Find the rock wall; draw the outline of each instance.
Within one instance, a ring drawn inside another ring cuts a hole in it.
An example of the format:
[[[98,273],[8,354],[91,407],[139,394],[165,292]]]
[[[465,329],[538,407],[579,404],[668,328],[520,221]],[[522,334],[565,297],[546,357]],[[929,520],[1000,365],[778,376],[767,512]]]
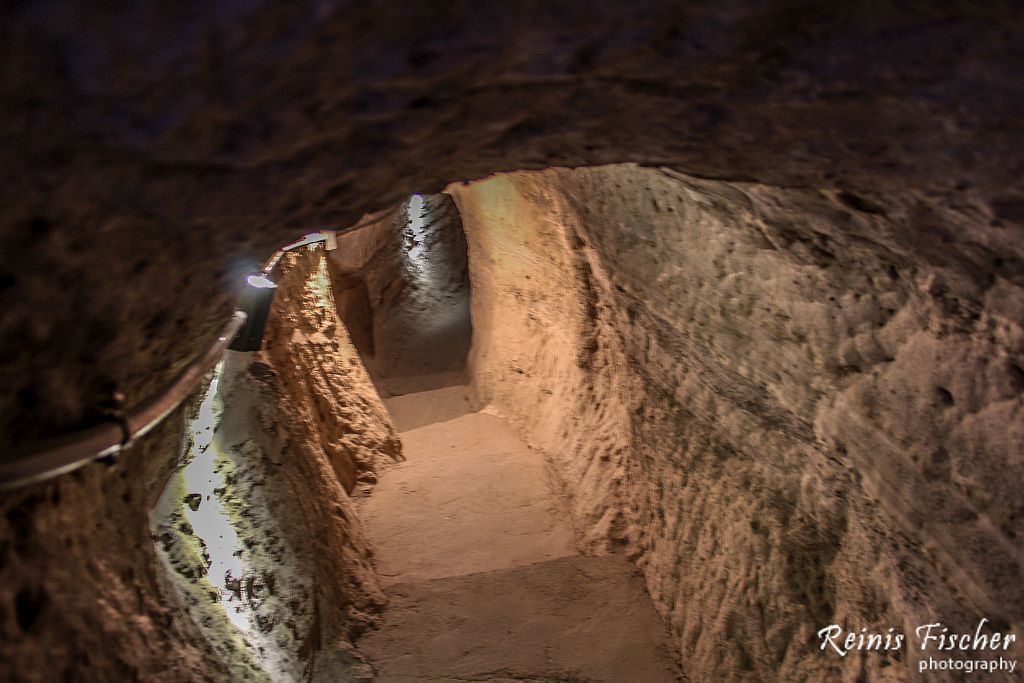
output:
[[[276,520],[264,502],[255,510],[248,505],[254,496],[263,497],[265,481],[252,473],[260,469],[251,427],[240,432],[227,426],[248,412],[235,404],[248,362],[248,355],[231,353],[210,374],[187,408],[183,451],[178,470],[174,472],[150,515],[152,532],[166,579],[176,592],[176,606],[194,623],[216,654],[232,680],[265,682],[271,679],[271,670],[280,680],[293,680],[302,667],[289,640],[309,631],[309,610],[281,610],[281,602],[308,593],[308,588],[288,570],[295,567],[294,552],[275,527]],[[225,415],[223,398],[230,392],[232,407]],[[265,562],[272,553],[283,562]],[[278,638],[285,647],[277,647]]]
[[[338,248],[329,253],[329,266],[339,312],[379,390],[386,394],[397,385],[387,379],[460,371],[463,366],[471,335],[466,243],[458,213],[448,194],[419,196],[415,209],[410,199],[392,211],[366,218],[367,226],[338,236]]]
[[[138,3],[44,0],[0,3],[0,243],[0,433],[7,459],[100,418],[95,406],[119,389],[134,406],[207,347],[229,315],[244,273],[278,246],[312,230],[342,227],[409,196],[503,170],[639,162],[749,187],[770,207],[769,189],[830,193],[836,240],[852,251],[865,248],[859,226],[872,224],[872,242],[892,251],[903,292],[941,311],[906,348],[902,363],[923,365],[920,385],[896,384],[909,400],[874,401],[890,389],[863,380],[837,399],[835,416],[847,414],[843,401],[869,413],[910,416],[885,433],[906,435],[879,452],[901,451],[926,426],[947,440],[944,450],[922,450],[942,478],[945,470],[990,509],[991,529],[1019,523],[1009,498],[986,493],[1013,479],[1016,419],[991,432],[994,412],[968,412],[1019,379],[1017,364],[994,376],[955,373],[962,357],[969,368],[990,344],[979,321],[1022,319],[1006,288],[1022,282],[1024,203],[1020,179],[1024,15],[1014,2],[940,3],[923,0],[823,4],[797,0],[594,3],[554,0],[539,3],[293,1]],[[136,446],[138,461],[115,478],[88,473],[2,497],[4,668],[29,677],[43,652],[56,669],[111,642],[125,646],[91,665],[98,679],[116,680],[141,667],[150,678],[198,678],[217,669],[197,632],[163,607],[148,545],[146,516],[180,453],[173,435]],[[817,219],[779,204],[785,219],[765,229],[766,239],[805,259],[844,257],[823,243]],[[107,611],[86,628],[75,616],[33,621],[37,584],[72,616],[81,604]],[[840,367],[867,366],[876,353],[868,339],[849,334]],[[835,436],[853,427],[823,410],[814,434]],[[906,576],[938,572],[925,554],[905,561]],[[931,385],[933,365],[959,377],[940,392]],[[984,458],[1002,443],[1009,454],[1002,470]],[[947,356],[953,339],[982,344]],[[923,261],[933,264],[915,276],[903,266]],[[951,579],[968,588],[967,571],[953,570]],[[984,550],[997,558],[1012,556],[998,544]],[[837,301],[850,315],[854,289]],[[931,394],[946,410],[922,410]],[[738,324],[728,335],[762,334]],[[997,345],[1011,332],[994,322]],[[787,400],[807,398],[793,383]]]
[[[113,471],[100,464],[4,498],[0,534],[0,623],[5,681],[86,680],[359,680],[368,672],[351,643],[384,604],[349,493],[358,493],[375,483],[377,466],[402,456],[391,422],[337,317],[323,251],[286,256],[279,269],[280,285],[268,326],[265,350],[259,354],[227,353],[219,390],[222,403],[211,440],[224,455],[219,466],[227,484],[219,494],[245,547],[239,550],[248,569],[238,580],[238,600],[245,600],[261,640],[246,645],[208,594],[212,586],[204,581],[208,563],[181,513],[190,495],[176,468],[192,460],[191,443],[182,444],[186,415],[193,421],[204,392],[120,458]],[[258,645],[268,650],[266,661],[254,651]]]
[[[363,537],[353,501],[348,494],[365,493],[376,481],[377,467],[401,457],[401,446],[390,420],[337,314],[324,250],[316,248],[310,252],[286,255],[280,264],[279,287],[270,319],[263,353],[268,365],[254,365],[268,386],[252,404],[257,416],[251,423],[263,426],[272,443],[273,474],[266,479],[287,488],[279,499],[288,514],[281,528],[291,545],[301,547],[311,563],[313,630],[303,655],[314,680],[361,680],[369,671],[350,642],[371,623],[384,602],[370,560],[372,552]],[[280,412],[277,420],[268,422],[264,412],[276,410]]]
[[[240,570],[228,580],[235,594],[221,607],[207,598],[218,591],[209,581],[210,553],[198,554],[185,507],[194,493],[185,484],[188,477],[178,473],[161,501],[154,524],[168,569],[176,574],[180,597],[205,635],[231,669],[232,679],[288,681],[351,679],[367,672],[350,642],[371,623],[383,602],[349,493],[363,493],[375,482],[378,465],[401,457],[400,443],[337,314],[323,249],[286,255],[274,273],[280,285],[269,318],[264,351],[258,354],[227,353],[216,392],[219,408],[208,442],[216,453],[215,468],[223,483],[213,491],[238,537],[238,547],[226,550],[239,558]],[[239,609],[250,630],[241,632],[227,620],[223,609]],[[217,504],[206,499],[199,506]]]
[[[985,213],[976,231],[1019,241],[1024,199],[1018,188],[1024,100],[1016,76],[1024,68],[1019,47],[1024,15],[1014,2],[952,3],[912,0],[822,4],[803,0],[594,3],[565,0],[492,4],[457,2],[352,3],[345,0],[255,0],[251,2],[109,3],[100,8],[90,0],[43,0],[0,5],[0,167],[9,170],[0,194],[0,436],[16,450],[96,419],[91,408],[115,386],[136,404],[208,345],[228,316],[244,271],[304,232],[343,227],[409,196],[505,170],[628,162],[663,165],[700,176],[853,192],[865,198],[914,192],[923,200],[921,220],[894,228],[936,244],[927,207],[967,205]],[[1000,269],[1019,269],[1020,251],[1010,250]]]
[[[358,483],[376,482],[375,469],[379,462],[401,458],[401,447],[386,410],[377,395],[345,327],[339,318],[326,252],[319,250],[308,254],[288,254],[281,260],[279,286],[265,339],[265,351],[271,364],[281,373],[285,385],[280,396],[300,403],[311,436],[319,439],[325,453],[346,491],[351,493]]]
[[[161,567],[147,517],[176,465],[185,424],[180,410],[144,439],[121,456],[114,471],[99,463],[46,484],[35,485],[0,498],[0,658],[4,678],[14,683],[71,680],[91,681],[142,680],[178,682],[228,679],[227,669],[176,600],[176,594]]]
[[[1024,530],[1017,484],[1024,471],[1024,374],[1024,298],[1020,283],[995,275],[955,252],[909,246],[894,225],[920,209],[919,197],[890,197],[884,206],[868,206],[828,192],[696,179],[663,169],[616,166],[500,175],[478,183],[450,186],[469,236],[474,338],[469,367],[478,400],[504,413],[534,445],[549,453],[570,497],[580,548],[592,552],[625,552],[644,570],[649,591],[673,633],[691,680],[915,680],[917,651],[821,653],[815,631],[830,624],[884,633],[893,625],[906,633],[935,619],[969,633],[984,616],[997,631],[1024,627],[1020,538]],[[984,216],[932,211],[929,216],[937,232],[961,230]]]
[[[328,270],[335,295],[337,311],[367,369],[375,367],[376,345],[376,326],[406,286],[404,274],[399,256],[400,236],[405,217],[401,204],[366,217],[359,222],[363,227],[339,234],[337,238],[338,248],[328,253]],[[377,374],[371,371],[371,379]]]

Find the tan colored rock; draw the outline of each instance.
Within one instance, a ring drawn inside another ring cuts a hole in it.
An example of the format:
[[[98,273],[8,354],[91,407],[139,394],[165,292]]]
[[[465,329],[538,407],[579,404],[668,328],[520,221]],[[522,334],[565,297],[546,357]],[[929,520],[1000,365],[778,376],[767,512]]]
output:
[[[148,511],[155,505],[180,451],[184,420],[179,410],[148,438],[124,453],[113,471],[99,463],[47,485],[38,485],[4,496],[0,532],[0,656],[4,678],[11,681],[48,683],[62,679],[96,681],[143,679],[183,683],[200,679],[227,680],[227,669],[177,602],[174,589],[158,564],[156,542],[150,532]]]
[[[1024,16],[1011,4],[938,5],[928,2],[764,4],[650,0],[610,5],[561,0],[482,7],[475,3],[326,4],[273,0],[249,6],[175,10],[70,0],[60,6],[5,5],[0,40],[2,111],[0,213],[0,432],[9,443],[27,446],[42,434],[64,433],[89,420],[92,406],[115,383],[134,404],[164,382],[209,343],[228,316],[244,271],[305,232],[341,228],[409,197],[505,170],[632,162],[663,165],[700,176],[832,191],[858,207],[886,206],[889,198],[914,198],[889,229],[888,238],[913,241],[928,262],[962,261],[1021,283],[1023,198],[1019,189],[1020,123],[1024,112],[1012,75],[1024,70],[1017,43]],[[932,211],[960,212],[966,229],[947,230],[931,219]]]
[[[338,478],[348,493],[352,493],[357,482],[371,477],[378,462],[401,458],[401,446],[388,416],[345,329],[339,319],[325,251],[319,250],[310,254],[289,254],[281,261],[277,295],[265,340],[265,353],[283,381],[282,395],[295,401],[311,437],[318,438]]]
[[[1022,299],[1020,288],[998,278],[978,287],[964,268],[910,270],[915,252],[867,235],[886,235],[889,219],[851,209],[821,192],[702,180],[663,170],[619,166],[500,175],[477,184],[451,186],[469,237],[474,330],[469,372],[480,404],[491,404],[557,463],[579,530],[579,545],[590,552],[624,552],[644,570],[651,595],[674,631],[686,674],[696,680],[839,678],[914,679],[918,653],[855,653],[845,659],[818,651],[816,631],[832,623],[884,632],[892,626],[904,632],[937,619],[970,632],[982,617],[1019,632],[1024,622],[1020,548],[1019,481],[1024,449],[1024,400],[1012,369],[1024,348],[1023,318],[998,313]]]
[[[280,288],[268,326],[266,351],[260,354],[227,353],[220,383],[224,407],[213,436],[230,461],[229,479],[219,495],[231,512],[252,573],[229,581],[237,600],[246,600],[270,646],[284,650],[271,677],[229,623],[202,579],[209,561],[184,546],[202,548],[180,511],[195,502],[174,478],[159,511],[156,502],[178,460],[184,424],[179,413],[123,456],[113,471],[101,464],[5,498],[0,595],[4,635],[0,656],[15,681],[50,681],[65,676],[78,680],[111,681],[137,678],[156,681],[309,679],[346,680],[367,669],[350,642],[373,622],[383,603],[349,491],[375,481],[375,467],[399,457],[402,449],[386,412],[337,317],[323,252],[287,256],[280,269]],[[155,517],[151,533],[148,520],[151,509]],[[248,636],[250,649],[260,645]]]
[[[96,406],[117,388],[135,405],[207,348],[230,313],[243,273],[304,231],[347,226],[408,196],[502,171],[631,162],[674,169],[658,182],[576,186],[486,190],[510,205],[501,239],[476,231],[481,338],[473,359],[479,396],[503,405],[537,443],[561,443],[565,477],[580,484],[576,505],[588,549],[624,545],[645,568],[649,587],[700,670],[818,672],[794,639],[833,607],[881,623],[896,616],[909,623],[934,609],[950,620],[992,608],[1020,625],[1020,422],[1024,196],[1020,190],[1022,12],[1012,3],[745,3],[701,2],[389,3],[97,3],[70,0],[59,3],[4,3],[0,14],[0,431],[7,459],[98,419]],[[97,680],[218,678],[223,670],[159,584],[146,518],[180,453],[178,417],[127,454],[122,475],[96,469],[0,498],[0,665],[28,680],[75,665]],[[479,277],[506,272],[489,251],[564,288],[556,296],[516,281],[517,293]],[[341,443],[314,469],[327,480],[349,471],[351,450]],[[552,348],[516,347],[489,332],[540,330]],[[518,328],[493,319],[498,302],[536,307]],[[710,634],[756,633],[744,651],[720,649]],[[661,221],[685,207],[696,236]],[[593,432],[576,454],[571,416]],[[468,193],[461,200],[480,226],[486,213]],[[559,221],[580,216],[575,242]],[[865,659],[865,675],[883,675],[875,659]]]
[[[465,239],[458,214],[450,197],[443,194],[418,197],[419,222],[413,220],[411,202],[404,202],[392,211],[364,218],[356,229],[338,236],[338,248],[328,254],[328,263],[340,315],[379,390],[387,396],[392,388],[390,379],[445,373],[459,373],[464,364],[471,333]]]

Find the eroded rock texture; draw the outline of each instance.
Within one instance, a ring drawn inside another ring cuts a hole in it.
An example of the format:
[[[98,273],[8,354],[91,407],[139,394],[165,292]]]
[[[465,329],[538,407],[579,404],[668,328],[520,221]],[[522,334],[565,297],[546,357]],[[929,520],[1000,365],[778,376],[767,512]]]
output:
[[[121,457],[115,473],[100,465],[63,477],[57,482],[4,496],[0,533],[0,658],[7,680],[48,682],[62,679],[100,681],[144,679],[183,682],[207,678],[228,679],[228,669],[180,607],[171,585],[160,568],[147,517],[177,461],[184,424],[180,411],[166,420],[165,425]]]
[[[0,42],[2,104],[0,254],[3,435],[20,443],[78,426],[113,383],[137,402],[205,346],[226,318],[243,271],[304,232],[353,224],[363,214],[395,205],[414,191],[427,192],[502,170],[624,162],[664,165],[696,175],[852,192],[851,200],[870,207],[873,197],[915,194],[922,204],[916,216],[893,229],[925,243],[999,243],[1000,270],[1020,279],[1019,236],[1024,198],[1019,191],[1022,17],[1012,1],[969,6],[926,2],[815,3],[792,0],[676,3],[648,0],[627,3],[517,2],[481,7],[479,2],[299,2],[105,4],[55,1],[4,5]],[[970,232],[937,234],[928,213],[934,206],[975,210]]]
[[[297,648],[307,667],[296,679],[343,680],[364,677],[366,670],[350,641],[370,624],[384,601],[370,563],[371,552],[365,542],[350,494],[357,486],[362,490],[376,482],[376,468],[401,456],[401,447],[389,417],[338,317],[324,252],[318,248],[310,253],[290,254],[283,259],[277,296],[268,326],[264,352],[268,365],[255,364],[249,373],[263,385],[249,407],[255,412],[248,424],[262,427],[270,444],[264,477],[269,487],[281,491],[275,503],[282,517],[279,529],[308,562],[305,573],[312,590],[311,601],[295,609],[312,612],[310,631]]]
[[[385,394],[404,378],[443,373],[456,373],[462,370],[470,340],[469,295],[466,242],[457,210],[448,194],[416,196],[391,210],[365,219],[352,231],[338,235],[338,248],[328,253],[328,261],[338,312],[379,390]]]
[[[225,482],[216,492],[238,534],[244,573],[231,578],[236,599],[252,617],[252,634],[241,634],[229,624],[207,575],[211,559],[183,513],[186,505],[212,505],[209,499],[195,499],[176,467],[186,425],[179,412],[120,459],[114,471],[99,465],[7,497],[0,549],[2,656],[6,678],[13,681],[112,680],[353,680],[366,676],[368,669],[350,643],[372,623],[383,602],[349,491],[371,487],[378,465],[401,456],[401,448],[389,418],[338,318],[323,250],[286,256],[278,272],[280,287],[268,325],[266,350],[259,354],[228,353],[218,379],[220,403],[208,441],[218,454],[216,466]],[[196,456],[191,434],[181,459],[182,466]],[[195,422],[201,390],[183,412]]]
[[[517,179],[534,197],[523,206],[496,249],[544,254],[569,303],[541,300],[528,280],[515,285],[541,309],[529,326],[566,313],[546,334],[572,357],[549,353],[542,369],[517,359],[524,395],[555,403],[525,378],[548,373],[603,400],[583,410],[576,395],[548,418],[520,406],[513,415],[565,462],[574,443],[559,433],[568,412],[594,428],[593,443],[563,469],[596,502],[577,502],[587,547],[602,548],[609,533],[645,566],[650,586],[699,671],[719,660],[728,672],[815,670],[802,646],[784,644],[829,611],[911,621],[930,604],[946,618],[988,608],[1019,625],[1019,551],[1020,498],[1009,488],[1020,466],[1019,335],[1024,195],[1021,191],[1021,14],[1015,2],[635,2],[253,2],[103,3],[52,0],[0,4],[0,431],[7,458],[99,418],[95,405],[117,389],[134,405],[207,347],[228,315],[244,271],[305,231],[349,225],[408,196],[503,170],[634,162],[691,174],[638,208],[612,188],[545,191]],[[137,446],[140,455],[113,479],[96,469],[4,498],[0,623],[4,665],[26,677],[86,660],[99,680],[117,680],[143,668],[152,677],[200,679],[223,674],[195,630],[169,612],[156,580],[146,517],[180,453],[174,434],[162,433]],[[487,311],[508,292],[477,277],[485,335],[473,357],[482,394],[508,402],[484,371],[504,375],[512,350],[500,347]],[[719,236],[678,244],[661,216],[671,208]],[[476,230],[477,274],[486,273],[491,231]],[[579,230],[533,223],[553,211],[559,220],[588,217]],[[605,368],[626,361],[621,398]],[[688,610],[686,589],[704,586],[702,609]],[[725,634],[737,648],[715,649],[705,632]],[[461,198],[477,225],[485,222],[469,193]],[[664,394],[638,398],[641,378]],[[666,521],[641,534],[638,519],[659,519]],[[738,645],[746,628],[766,636]],[[667,479],[648,493],[634,483]],[[598,205],[619,217],[597,220]],[[577,310],[594,315],[582,330]],[[688,505],[666,504],[672,490]]]
[[[209,561],[188,550],[196,542],[183,510],[185,505],[214,505],[209,499],[191,502],[186,475],[176,474],[155,513],[154,529],[169,570],[175,572],[181,600],[237,680],[350,680],[368,670],[350,642],[373,621],[384,600],[369,562],[370,555],[349,492],[365,492],[376,480],[377,466],[401,457],[401,446],[387,415],[338,316],[323,248],[285,255],[277,271],[278,288],[267,329],[265,350],[261,354],[228,353],[219,380],[217,421],[208,444],[216,453],[215,466],[224,482],[215,494],[237,532],[242,572],[229,580],[236,594],[224,606],[230,610],[240,607],[250,631],[241,633],[229,624],[219,603],[206,597],[217,592],[207,579]]]
[[[346,491],[351,493],[357,482],[374,482],[377,464],[401,457],[401,447],[386,410],[378,397],[338,314],[325,252],[319,250],[310,254],[289,254],[283,258],[279,287],[265,340],[265,353],[286,382],[282,394],[298,403],[308,437],[317,440]]]
[[[619,166],[503,175],[467,186],[451,186],[469,235],[474,331],[469,370],[480,402],[493,404],[555,460],[570,496],[582,548],[591,552],[624,551],[644,569],[652,596],[675,634],[685,671],[695,680],[750,678],[780,680],[913,677],[917,651],[822,656],[815,632],[836,622],[883,633],[892,625],[907,632],[936,618],[971,629],[982,616],[1019,631],[1024,621],[1019,538],[1024,531],[1018,485],[1024,463],[1024,392],[1019,365],[1024,344],[1021,286],[963,262],[938,265],[894,235],[893,223],[920,206],[916,197],[896,198],[867,212],[830,192],[701,180],[667,170]],[[954,232],[970,217],[933,212],[936,229]]]

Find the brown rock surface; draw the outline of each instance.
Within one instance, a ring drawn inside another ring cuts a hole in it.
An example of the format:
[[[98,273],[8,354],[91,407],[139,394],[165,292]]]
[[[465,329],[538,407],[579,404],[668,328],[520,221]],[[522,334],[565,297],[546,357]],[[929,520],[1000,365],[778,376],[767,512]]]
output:
[[[469,372],[479,404],[493,404],[533,444],[553,456],[570,495],[581,547],[593,552],[623,551],[644,570],[652,597],[675,631],[686,673],[694,678],[813,679],[855,675],[913,677],[917,652],[894,668],[883,652],[823,657],[814,633],[833,622],[882,631],[893,625],[907,632],[936,618],[971,631],[982,616],[1019,631],[1024,622],[1024,597],[1020,586],[1022,520],[1017,482],[1024,473],[1024,394],[1011,377],[1024,349],[1020,286],[959,264],[927,269],[900,239],[881,240],[893,219],[851,208],[825,192],[695,179],[665,170],[618,166],[502,175],[467,186],[451,186],[469,236],[474,330]],[[911,197],[885,205],[890,215],[910,212]]]
[[[675,655],[635,568],[619,556],[580,558],[573,546],[569,517],[549,475],[547,457],[528,447],[492,411],[470,411],[464,385],[394,397],[386,402],[399,428],[407,461],[384,471],[380,483],[359,508],[368,539],[375,549],[375,565],[390,601],[377,629],[364,635],[357,643],[381,683],[425,680],[644,682],[678,681]]]
[[[401,457],[401,447],[386,409],[381,402],[339,316],[325,251],[319,249],[311,253],[287,254],[282,261],[273,312],[268,324],[264,352],[285,383],[281,395],[296,401],[303,416],[303,426],[310,437],[317,440],[345,490],[350,494],[359,480],[374,482],[376,465]]]
[[[981,260],[981,268],[1021,281],[1020,121],[1024,120],[1020,87],[1022,16],[1013,2],[950,6],[926,1],[831,4],[783,0],[771,3],[638,1],[629,3],[523,2],[481,7],[479,2],[358,3],[269,0],[254,3],[108,4],[76,1],[4,4],[0,31],[2,100],[0,266],[2,430],[6,439],[21,443],[80,425],[107,384],[116,383],[135,403],[206,345],[227,316],[243,271],[303,232],[352,224],[365,213],[393,206],[414,191],[428,192],[503,170],[631,162],[664,165],[699,176],[752,180],[781,186],[834,189],[854,204],[870,207],[886,197],[916,197],[917,210],[891,227],[896,236],[922,244],[921,259]],[[937,210],[969,217],[967,230],[940,231],[930,215]]]
[[[264,350],[258,355],[229,353],[225,367],[224,412],[217,437],[229,453],[234,468],[237,492],[229,486],[225,500],[233,506],[240,537],[253,568],[252,575],[275,586],[257,600],[249,599],[259,631],[265,632],[266,649],[276,649],[286,665],[264,666],[272,680],[349,680],[366,668],[350,643],[371,624],[384,600],[369,562],[370,550],[364,538],[350,493],[371,487],[379,467],[401,457],[401,447],[390,420],[338,316],[325,251],[317,249],[285,255],[276,273],[278,287],[267,328]]]
[[[407,2],[101,3],[70,1],[0,3],[0,429],[6,458],[98,418],[95,405],[118,387],[134,405],[207,346],[229,313],[243,272],[304,231],[344,226],[407,197],[504,170],[633,162],[672,170],[563,172],[472,187],[459,197],[472,223],[476,342],[473,380],[481,396],[503,405],[524,435],[562,458],[585,548],[623,547],[643,567],[649,589],[697,674],[746,675],[908,676],[873,657],[847,659],[841,672],[808,655],[807,633],[827,617],[906,626],[922,619],[962,620],[983,612],[1021,627],[1021,372],[1024,199],[1021,189],[1022,14],[1016,3],[814,2],[447,3]],[[126,455],[122,472],[111,476],[98,467],[0,499],[0,665],[24,678],[53,678],[39,662],[95,680],[216,678],[225,673],[194,628],[168,607],[171,593],[160,582],[146,518],[179,456],[178,417]],[[361,472],[340,443],[319,474]],[[499,303],[528,316],[516,328],[494,318]],[[524,337],[527,328],[546,334],[550,349]]]
[[[641,681],[645,683],[672,683],[678,680],[664,643],[662,628],[634,568],[620,557],[570,557],[507,569],[390,587],[391,602],[379,629],[360,640],[360,648],[377,669],[379,683],[417,683],[423,681],[490,681],[496,683],[602,682]]]
[[[219,390],[224,407],[210,426],[225,484],[218,492],[244,547],[238,551],[247,569],[235,586],[254,621],[254,632],[240,637],[210,593],[213,587],[203,579],[211,561],[180,511],[213,504],[193,497],[174,470],[185,425],[179,413],[122,457],[113,473],[100,464],[8,497],[0,544],[3,606],[0,614],[4,637],[0,652],[7,681],[89,680],[347,680],[366,668],[350,642],[373,621],[385,599],[379,590],[349,491],[373,483],[378,465],[401,457],[401,448],[388,416],[337,317],[323,250],[286,256],[279,272],[280,287],[268,326],[266,351],[258,355],[227,352]],[[188,443],[181,463],[195,456]],[[194,421],[196,405],[184,411]]]
[[[338,305],[338,310],[378,388],[387,396],[390,377],[402,382],[411,377],[462,371],[470,339],[469,290],[465,237],[453,201],[447,194],[421,196],[394,209],[365,219],[357,229],[338,236],[338,248],[329,253],[329,268]]]
[[[544,456],[530,449],[496,416],[470,410],[464,385],[394,397],[386,403],[395,416],[407,461],[385,471],[380,483],[360,507],[360,516],[374,551],[375,566],[382,584],[407,583],[514,567],[575,554],[569,519],[558,498],[550,489]]]
[[[148,513],[156,503],[180,450],[184,421],[179,411],[151,436],[122,455],[114,473],[99,464],[51,484],[4,496],[4,515],[0,520],[0,653],[4,680],[47,683],[57,680],[115,681],[139,679],[184,682],[205,678],[228,680],[228,670],[178,604],[168,579],[158,568],[157,550],[150,532]]]

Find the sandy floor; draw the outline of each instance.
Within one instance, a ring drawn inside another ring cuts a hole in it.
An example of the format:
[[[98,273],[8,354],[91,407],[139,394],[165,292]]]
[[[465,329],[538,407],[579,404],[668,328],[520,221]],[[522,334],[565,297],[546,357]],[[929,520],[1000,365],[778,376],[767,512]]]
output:
[[[527,448],[498,417],[469,411],[462,387],[456,386],[393,398],[386,401],[398,428],[407,461],[386,472],[364,507],[364,521],[375,552],[378,572],[385,584],[440,578],[525,565],[575,554],[572,531],[547,486],[543,457]]]
[[[569,520],[549,484],[543,455],[529,448],[496,416],[470,412],[462,385],[394,397],[386,402],[399,431],[407,461],[386,471],[372,494],[363,503],[362,513],[379,572],[391,600],[380,630],[365,635],[358,645],[377,670],[379,681],[676,681],[662,638],[663,630],[634,567],[619,557],[581,557],[575,552]]]

